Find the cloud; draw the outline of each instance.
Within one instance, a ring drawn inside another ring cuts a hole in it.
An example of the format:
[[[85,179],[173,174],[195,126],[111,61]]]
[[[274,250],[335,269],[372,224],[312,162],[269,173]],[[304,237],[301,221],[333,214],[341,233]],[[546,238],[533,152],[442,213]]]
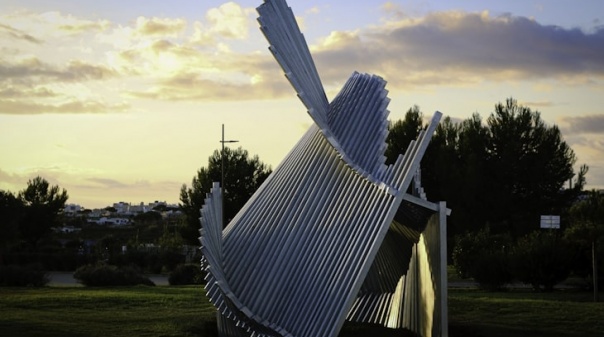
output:
[[[119,26],[103,20],[95,21],[83,20],[58,13],[46,14],[35,22],[47,22],[50,33],[43,36],[45,46],[52,42],[58,46],[56,56],[42,47],[27,53],[15,48],[10,56],[0,56],[0,97],[4,106],[36,104],[36,111],[67,107],[65,102],[57,101],[40,104],[16,101],[24,97],[67,96],[60,88],[64,84],[78,84],[88,86],[90,82],[120,79],[125,90],[113,91],[114,96],[168,100],[200,100],[272,98],[294,94],[269,52],[242,51],[233,40],[262,38],[260,33],[250,37],[249,30],[254,24],[253,10],[228,2],[207,12],[204,22],[196,21],[191,25],[183,19],[140,17],[129,26]],[[311,47],[319,72],[328,92],[337,91],[353,71],[374,73],[388,80],[390,89],[425,86],[474,84],[484,81],[510,81],[544,79],[585,83],[604,79],[604,28],[590,32],[543,25],[528,18],[506,15],[493,17],[487,13],[433,12],[419,18],[406,16],[398,6],[388,3],[381,8],[389,15],[377,25],[351,31],[333,31]],[[25,28],[1,23],[0,32],[14,34],[26,43],[34,34]],[[74,43],[73,32],[80,32],[91,39],[85,49]],[[99,104],[92,106],[94,111],[112,110],[111,106]],[[549,106],[550,102],[534,102],[533,106]],[[0,42],[3,51],[13,47]],[[83,110],[74,106],[71,110]]]
[[[74,21],[69,23],[62,24],[57,27],[59,30],[74,34],[80,34],[88,32],[102,32],[110,28],[111,24],[108,20],[91,21],[83,20]]]
[[[321,11],[319,7],[318,6],[314,6],[310,8],[311,9],[306,10],[306,14],[311,14],[315,15],[320,13]]]
[[[72,39],[72,42],[82,42],[74,39],[83,38],[89,38],[95,34],[103,32],[111,28],[112,24],[109,20],[87,20],[57,11],[50,11],[40,13],[26,10],[24,11],[16,11],[12,13],[4,13],[0,14],[0,37],[3,31],[11,35],[18,40],[39,44],[43,43],[56,51],[66,45],[62,44],[54,44],[61,39],[64,44],[66,39]]]
[[[101,178],[88,178],[87,181],[92,183],[96,185],[99,185],[104,188],[117,189],[127,188],[130,187],[129,185],[118,181],[113,179]]]
[[[0,99],[0,114],[19,115],[27,115],[49,113],[58,113],[62,114],[69,113],[111,113],[127,111],[130,107],[128,103],[110,104],[105,102],[92,100],[71,100],[66,102],[56,103],[46,103],[29,100]]]
[[[65,188],[62,184],[59,184],[59,180],[64,174],[60,167],[55,166],[51,167],[40,167],[32,168],[18,172],[10,173],[1,169],[0,170],[0,190],[11,191],[14,195],[26,188],[28,182],[38,176],[44,178],[51,185],[57,185],[61,188]]]
[[[583,116],[571,117],[566,117],[562,118],[562,122],[568,126],[564,129],[573,134],[593,134],[604,135],[604,115],[587,115]],[[604,146],[602,148],[604,151]]]
[[[292,91],[281,76],[275,75],[269,75],[266,78],[258,74],[254,75],[248,74],[230,74],[236,77],[247,77],[247,82],[222,80],[218,78],[207,79],[198,73],[180,73],[176,75],[159,81],[155,86],[145,91],[131,91],[127,93],[130,97],[173,101],[192,100],[220,101],[223,100],[251,100],[260,98],[277,97],[282,97],[287,94],[293,95]]]
[[[402,9],[400,5],[390,1],[384,3],[380,8],[388,17],[393,18],[399,20],[407,17],[407,16]]]
[[[10,86],[5,88],[0,88],[0,99],[7,99],[38,98],[47,98],[56,97],[57,95],[54,91],[49,89],[45,87],[25,88],[18,88],[14,86]]]
[[[569,116],[560,118],[561,128],[565,136],[566,140],[575,152],[578,158],[577,164],[588,164],[589,170],[586,178],[587,180],[588,188],[604,188],[604,115],[597,115],[586,115],[573,117]]]
[[[604,141],[602,138],[601,134],[585,134],[581,135],[572,135],[566,139],[577,155],[578,158],[577,165],[587,164],[590,168],[586,177],[588,188],[600,188],[604,189]]]
[[[135,31],[139,34],[143,35],[164,36],[176,36],[180,33],[183,32],[186,27],[186,21],[183,19],[159,18],[155,17],[151,18],[142,17],[138,17],[136,21],[136,27]]]
[[[22,31],[18,29],[12,27],[8,25],[2,24],[0,22],[0,35],[4,35],[17,40],[21,40],[36,44],[40,44],[44,42],[43,41],[34,37],[33,36]]]
[[[234,39],[247,39],[250,26],[249,16],[254,12],[248,9],[244,9],[236,3],[232,2],[227,2],[216,8],[213,8],[208,11],[206,15],[206,19],[210,25],[210,30],[222,37]]]
[[[507,80],[519,80],[549,78],[564,80],[583,78],[604,78],[604,28],[591,33],[586,33],[578,29],[565,29],[561,27],[542,25],[532,19],[507,15],[492,17],[487,13],[443,12],[433,12],[421,18],[408,18],[389,21],[382,25],[356,32],[333,32],[319,44],[314,47],[316,60],[326,81],[341,81],[353,70],[382,74],[389,79],[401,78],[395,84],[407,82],[417,85],[425,85],[433,81],[437,84],[446,81],[456,81]]]
[[[0,190],[9,191],[15,194],[21,189],[26,187],[24,183],[22,187],[15,188],[13,187],[21,185],[23,182],[28,180],[24,177],[15,173],[10,173],[5,171],[0,168]]]
[[[148,84],[144,89],[134,89],[126,91],[127,97],[134,98],[169,100],[197,100],[254,99],[281,96],[286,93],[294,95],[273,59],[268,53],[253,52],[244,54],[220,48],[208,49],[185,43],[161,39],[120,52],[117,56],[116,66],[123,72],[143,77]]]
[[[73,60],[61,66],[54,65],[44,62],[36,57],[31,57],[14,62],[10,62],[0,58],[0,84],[9,82],[28,83],[69,82],[74,82],[96,80],[106,80],[117,76],[117,74],[113,69],[101,64],[93,64],[79,60]]]
[[[10,62],[0,58],[0,114],[26,115],[48,113],[97,113],[122,112],[129,109],[129,103],[108,103],[101,99],[93,97],[96,93],[81,84],[92,81],[103,81],[117,77],[117,72],[102,64],[94,64],[81,60],[72,60],[59,66],[45,62],[35,57]]]
[[[189,42],[194,45],[203,46],[212,46],[217,41],[213,35],[207,27],[203,23],[196,21],[193,26],[194,26],[194,31],[193,35],[189,38]]]
[[[562,81],[579,81],[591,78],[604,78],[604,30],[591,33],[540,24],[530,19],[508,15],[493,17],[487,13],[435,12],[420,18],[411,18],[400,15],[377,26],[351,31],[334,31],[310,47],[327,90],[338,89],[354,70],[378,74],[387,79],[391,88],[478,83],[482,81],[509,81],[553,78]],[[209,11],[206,24],[196,22],[190,41],[195,43],[162,39],[121,52],[122,59],[132,67],[133,73],[150,74],[149,68],[142,69],[141,64],[153,68],[154,84],[145,90],[128,91],[129,96],[168,100],[245,99],[274,97],[291,94],[291,90],[281,79],[281,73],[268,53],[252,54],[235,53],[218,42],[218,38],[232,38],[246,35],[247,12],[237,5],[229,3]],[[218,17],[238,18],[227,28],[218,21]],[[550,106],[552,102],[531,102],[531,106]],[[398,14],[398,7],[391,5],[384,9]]]
[[[242,40],[249,37],[249,31],[252,26],[253,20],[254,10],[249,8],[242,8],[239,4],[232,2],[227,2],[218,7],[209,9],[205,17],[205,22],[197,21],[193,22],[194,32],[188,41],[196,46],[214,47],[221,39],[226,40]]]
[[[546,107],[552,107],[557,105],[559,105],[551,101],[520,101],[522,102],[518,102],[523,106],[524,106],[532,108],[541,107],[541,108]]]

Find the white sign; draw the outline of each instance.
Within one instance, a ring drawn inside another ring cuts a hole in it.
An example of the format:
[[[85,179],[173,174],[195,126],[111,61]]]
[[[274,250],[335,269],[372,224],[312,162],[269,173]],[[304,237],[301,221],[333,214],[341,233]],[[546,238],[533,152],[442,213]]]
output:
[[[540,226],[542,228],[555,229],[559,229],[560,227],[560,216],[558,215],[541,215]]]

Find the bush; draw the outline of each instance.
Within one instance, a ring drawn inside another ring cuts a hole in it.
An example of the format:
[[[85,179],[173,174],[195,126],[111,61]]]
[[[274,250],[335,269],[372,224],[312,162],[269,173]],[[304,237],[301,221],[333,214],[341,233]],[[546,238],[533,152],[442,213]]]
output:
[[[135,250],[130,250],[123,254],[118,254],[112,255],[107,262],[112,265],[123,266],[135,265],[146,272],[154,274],[162,273],[162,270],[171,271],[178,265],[185,262],[185,256],[181,253],[170,251],[165,251],[159,252],[155,251]]]
[[[185,256],[181,253],[167,250],[160,253],[160,261],[162,265],[163,268],[169,271],[170,271],[174,270],[177,266],[184,263],[185,261]]]
[[[571,259],[570,266],[570,275],[583,279],[584,284],[579,284],[587,290],[593,290],[593,273],[592,248],[591,243],[578,239],[567,231],[566,230],[564,238],[569,247]],[[604,289],[604,245],[599,244],[596,251],[598,264],[597,268],[598,274],[598,289]]]
[[[170,285],[182,285],[201,284],[205,283],[204,277],[205,273],[201,270],[201,266],[197,264],[179,264],[170,274],[168,280]]]
[[[504,289],[506,285],[512,281],[512,275],[510,269],[510,260],[508,252],[511,242],[509,235],[499,234],[492,234],[488,227],[474,233],[467,233],[456,238],[456,243],[453,252],[453,257],[454,265],[459,274],[462,278],[466,278],[470,277],[479,283],[480,287],[489,290],[500,290]]]
[[[21,287],[26,286],[31,286],[38,287],[45,286],[50,280],[46,272],[42,268],[38,263],[37,265],[30,265],[24,266],[16,265],[0,266],[0,286],[17,286]]]
[[[152,286],[156,285],[151,280],[143,275],[139,270],[132,267],[117,267],[112,265],[101,264],[97,265],[89,265],[83,266],[77,269],[74,274],[74,278],[86,286],[124,286],[139,285],[139,284]]]
[[[539,290],[551,291],[556,284],[568,278],[571,270],[571,256],[569,247],[566,241],[557,232],[547,231],[536,231],[518,240],[512,252],[512,264],[514,274],[518,280],[524,283],[530,284],[534,290],[541,291]]]

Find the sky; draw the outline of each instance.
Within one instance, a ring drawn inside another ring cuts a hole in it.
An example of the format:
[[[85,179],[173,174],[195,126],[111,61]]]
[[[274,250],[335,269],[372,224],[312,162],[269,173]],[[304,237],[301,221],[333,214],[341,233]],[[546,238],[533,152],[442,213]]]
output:
[[[24,189],[28,181],[38,175],[68,191],[70,203],[98,209],[120,201],[136,204],[162,201],[178,204],[181,185],[190,184],[197,171],[219,147],[224,123],[226,140],[238,140],[236,144],[275,168],[313,122],[268,50],[268,44],[258,28],[256,8],[262,1],[175,1],[3,0],[0,4],[0,189],[16,193]],[[557,125],[577,156],[576,171],[581,164],[588,164],[587,189],[604,187],[604,4],[601,0],[425,1],[385,1],[293,0],[289,3],[307,40],[329,99],[333,98],[353,71],[379,75],[388,82],[390,120],[400,120],[411,106],[418,105],[427,119],[437,110],[459,122],[477,112],[484,120],[494,111],[494,105],[510,97],[538,112],[549,126]]]

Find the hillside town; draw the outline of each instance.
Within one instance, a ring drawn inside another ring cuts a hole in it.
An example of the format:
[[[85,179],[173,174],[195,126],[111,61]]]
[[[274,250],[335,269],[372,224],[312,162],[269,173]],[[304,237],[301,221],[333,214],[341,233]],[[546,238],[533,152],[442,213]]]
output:
[[[136,216],[150,212],[155,212],[161,215],[162,220],[176,219],[182,215],[178,204],[169,204],[164,201],[156,201],[147,203],[141,202],[138,204],[134,204],[122,201],[120,201],[104,208],[88,209],[78,204],[66,204],[63,210],[63,214],[65,217],[64,225],[56,230],[65,233],[69,233],[82,230],[72,224],[68,225],[69,219],[80,218],[84,218],[89,225],[101,225],[109,227],[121,227],[134,224]]]

